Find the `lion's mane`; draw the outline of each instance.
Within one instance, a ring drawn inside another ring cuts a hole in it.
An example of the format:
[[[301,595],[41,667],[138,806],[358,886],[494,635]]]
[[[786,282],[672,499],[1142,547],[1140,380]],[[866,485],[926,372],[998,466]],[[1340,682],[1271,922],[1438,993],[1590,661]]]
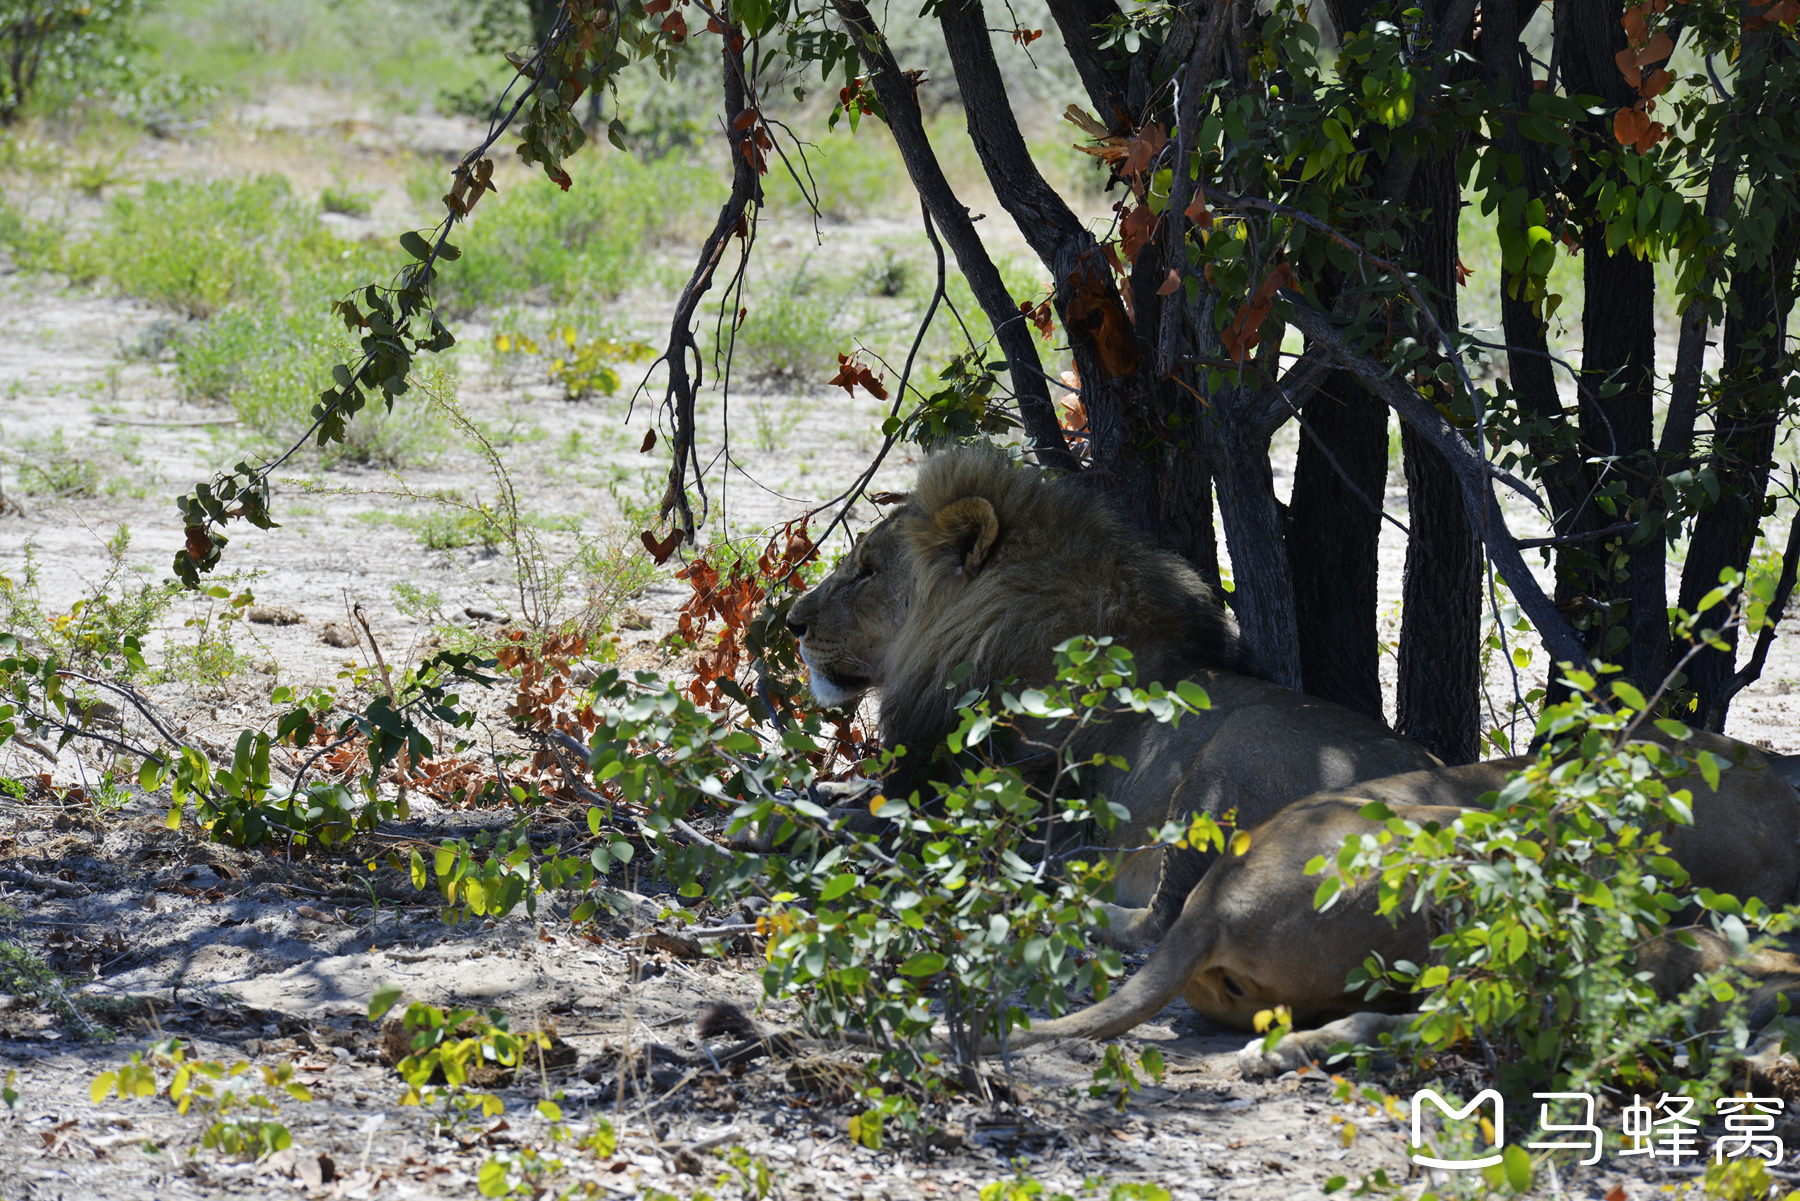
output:
[[[1140,682],[1174,682],[1207,667],[1244,673],[1246,660],[1233,622],[1198,574],[1179,556],[1155,547],[1125,522],[1108,499],[1078,477],[1058,476],[1015,463],[1001,452],[962,447],[933,454],[921,470],[906,507],[892,518],[912,560],[913,592],[908,616],[889,650],[879,715],[887,744],[927,747],[951,728],[961,689],[950,686],[957,665],[973,664],[967,686],[978,687],[1014,678],[1030,686],[1053,680],[1055,645],[1075,635],[1111,636],[1132,650]]]

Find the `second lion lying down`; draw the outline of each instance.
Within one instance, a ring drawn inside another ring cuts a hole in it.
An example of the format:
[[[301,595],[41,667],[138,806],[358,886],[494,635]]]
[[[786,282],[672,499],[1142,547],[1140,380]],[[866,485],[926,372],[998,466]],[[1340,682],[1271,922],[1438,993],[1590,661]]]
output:
[[[1251,830],[1247,854],[1219,859],[1190,895],[1159,949],[1134,977],[1095,1006],[1012,1035],[1013,1048],[1067,1037],[1114,1038],[1154,1015],[1178,996],[1215,1022],[1249,1031],[1258,1012],[1285,1004],[1301,1028],[1371,1007],[1346,989],[1346,978],[1372,953],[1387,961],[1430,962],[1432,932],[1418,912],[1393,920],[1379,913],[1374,878],[1351,887],[1324,913],[1312,903],[1320,879],[1304,870],[1317,855],[1331,863],[1348,837],[1378,832],[1382,824],[1361,814],[1370,802],[1381,802],[1403,819],[1450,824],[1530,762],[1520,759],[1405,774],[1303,798]],[[1739,764],[1722,773],[1716,791],[1692,779],[1694,825],[1671,827],[1664,838],[1693,885],[1780,907],[1793,901],[1799,869],[1800,800],[1760,753],[1719,736],[1694,733],[1694,749],[1709,750]],[[1701,935],[1698,951],[1661,939],[1640,952],[1639,965],[1654,973],[1658,994],[1674,997],[1696,974],[1723,965],[1723,941]],[[1759,984],[1751,1012],[1800,981],[1800,960],[1784,953],[1766,952],[1741,966]],[[1407,1007],[1409,997],[1391,992],[1384,999],[1391,1010]]]

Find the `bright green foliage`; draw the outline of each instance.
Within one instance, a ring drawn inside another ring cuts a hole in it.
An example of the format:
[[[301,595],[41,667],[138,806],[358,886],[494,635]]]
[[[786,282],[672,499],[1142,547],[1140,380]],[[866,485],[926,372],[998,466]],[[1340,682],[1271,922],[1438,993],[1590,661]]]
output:
[[[0,37],[8,48],[0,68],[0,125],[10,125],[19,117],[21,108],[48,85],[75,97],[104,81],[115,82],[123,75],[118,66],[130,42],[130,25],[145,6],[145,0],[9,0],[0,6]]]
[[[1699,776],[1714,784],[1724,763],[1712,753],[1682,745],[1687,729],[1669,720],[1655,724],[1675,741],[1669,746],[1639,738],[1645,699],[1622,680],[1610,686],[1610,710],[1589,672],[1565,670],[1574,698],[1545,709],[1537,728],[1544,742],[1534,762],[1479,808],[1448,825],[1415,820],[1375,802],[1362,811],[1380,827],[1348,839],[1333,864],[1316,857],[1307,872],[1323,875],[1316,902],[1327,909],[1355,882],[1376,880],[1381,911],[1395,916],[1428,905],[1439,930],[1430,964],[1366,962],[1349,980],[1371,997],[1392,988],[1418,989],[1422,1015],[1400,1042],[1418,1056],[1436,1054],[1480,1037],[1496,1057],[1500,1085],[1521,1094],[1535,1088],[1580,1088],[1597,1079],[1619,1079],[1648,1089],[1667,1077],[1675,1050],[1686,1049],[1693,1071],[1706,1067],[1717,1031],[1696,1024],[1699,1002],[1732,1001],[1737,995],[1729,979],[1703,980],[1674,1002],[1661,1001],[1635,962],[1645,944],[1674,930],[1674,916],[1691,902],[1705,909],[1712,924],[1741,951],[1755,928],[1787,924],[1759,903],[1687,888],[1688,876],[1670,855],[1661,830],[1693,822],[1688,782]],[[1748,1035],[1741,1012],[1725,1024],[1730,1044],[1742,1048]]]
[[[238,1158],[257,1159],[292,1145],[288,1129],[277,1119],[282,1100],[311,1101],[311,1091],[294,1080],[295,1064],[286,1060],[271,1068],[241,1061],[228,1065],[221,1061],[189,1059],[181,1040],[171,1038],[153,1043],[144,1053],[133,1052],[127,1065],[99,1074],[90,1084],[90,1097],[96,1106],[115,1092],[121,1100],[150,1097],[164,1091],[183,1116],[194,1110],[211,1119],[202,1136],[202,1146]]]
[[[826,814],[807,801],[743,805],[740,821],[790,822],[801,831],[788,854],[766,862],[777,907],[760,919],[769,934],[765,989],[770,995],[799,995],[810,1026],[868,1031],[890,1069],[910,1077],[930,1060],[920,1052],[934,1020],[926,1004],[941,1001],[958,1063],[970,1065],[1029,1021],[1019,1001],[1060,1014],[1081,991],[1104,995],[1109,980],[1123,970],[1116,951],[1089,952],[1082,932],[1104,922],[1100,909],[1114,866],[1108,858],[1062,848],[1092,843],[1124,815],[1103,799],[1079,799],[1085,773],[1112,759],[1078,759],[1071,748],[1082,734],[1116,714],[1147,711],[1168,722],[1204,703],[1204,697],[1137,688],[1130,653],[1106,640],[1076,639],[1059,648],[1057,685],[991,697],[967,696],[948,749],[959,758],[960,778],[931,799],[876,796],[868,802],[872,815],[895,824],[897,843],[866,835],[843,836],[822,853],[807,839]],[[1028,776],[991,760],[995,737],[1024,723],[1052,761]]]
[[[512,1070],[520,1067],[529,1048],[548,1048],[550,1039],[540,1031],[513,1034],[506,1014],[496,1009],[484,1015],[473,1009],[447,1010],[416,1001],[406,1009],[402,1024],[411,1037],[411,1052],[396,1065],[396,1071],[409,1086],[400,1103],[417,1106],[441,1099],[446,1105],[464,1111],[479,1107],[490,1118],[505,1108],[499,1098],[483,1093],[465,1093],[473,1071],[480,1068]],[[382,1018],[399,998],[398,990],[390,986],[379,989],[370,1002],[370,1020]],[[433,1083],[441,1075],[443,1084]]]

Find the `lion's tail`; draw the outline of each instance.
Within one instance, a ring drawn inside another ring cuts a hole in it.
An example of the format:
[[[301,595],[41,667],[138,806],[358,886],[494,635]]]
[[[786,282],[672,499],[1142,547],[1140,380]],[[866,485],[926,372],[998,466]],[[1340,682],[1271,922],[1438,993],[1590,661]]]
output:
[[[1159,947],[1139,972],[1097,1004],[1075,1013],[1037,1024],[1008,1038],[1009,1049],[1019,1049],[1065,1038],[1105,1040],[1117,1037],[1151,1018],[1181,994],[1188,980],[1211,956],[1219,929],[1208,908],[1190,904],[1165,935]],[[996,1045],[983,1053],[998,1053]]]

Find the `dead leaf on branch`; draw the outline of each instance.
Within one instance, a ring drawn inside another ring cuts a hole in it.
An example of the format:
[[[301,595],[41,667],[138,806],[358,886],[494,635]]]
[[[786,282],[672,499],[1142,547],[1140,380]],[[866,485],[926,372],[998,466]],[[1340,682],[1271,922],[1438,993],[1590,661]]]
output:
[[[655,563],[660,566],[665,563],[683,539],[684,533],[680,528],[671,530],[665,538],[658,541],[650,530],[643,531],[640,536],[643,544]]]
[[[1168,138],[1159,124],[1152,122],[1138,131],[1128,142],[1120,172],[1125,175],[1136,175],[1146,170],[1157,155],[1168,142]]]
[[[1222,345],[1234,362],[1242,364],[1248,353],[1258,345],[1261,335],[1261,327],[1271,314],[1274,297],[1281,288],[1294,286],[1295,282],[1291,265],[1284,262],[1278,265],[1266,276],[1249,302],[1240,308],[1232,323],[1220,336]]]
[[[855,387],[860,386],[878,400],[886,400],[889,396],[882,377],[875,375],[870,368],[856,357],[840,353],[838,357],[840,364],[837,374],[828,382],[828,386],[840,386],[853,396]]]

